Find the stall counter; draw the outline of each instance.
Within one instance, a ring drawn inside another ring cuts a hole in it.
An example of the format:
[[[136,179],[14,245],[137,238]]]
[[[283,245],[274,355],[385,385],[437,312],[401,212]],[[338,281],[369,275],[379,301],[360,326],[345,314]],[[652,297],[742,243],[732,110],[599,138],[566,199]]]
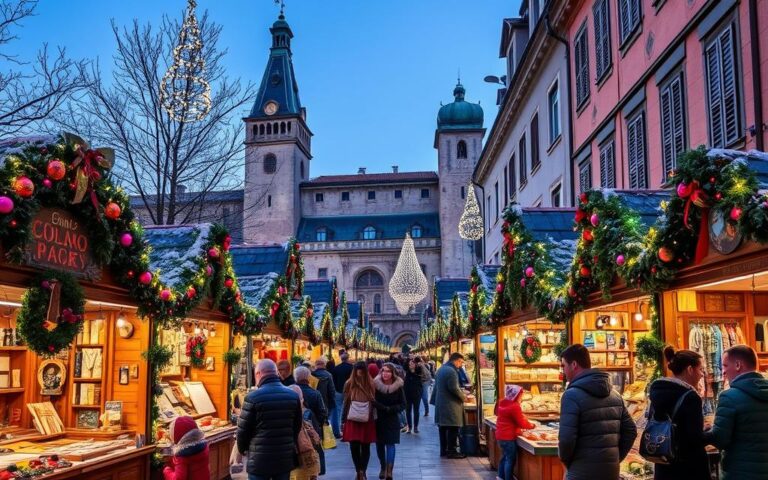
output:
[[[515,478],[529,480],[561,480],[565,473],[565,468],[557,456],[557,441],[536,441],[521,437],[517,437],[518,451],[517,462],[515,472]],[[485,417],[484,426],[488,446],[489,462],[492,468],[496,469],[503,455],[496,439],[496,417]]]
[[[227,426],[205,432],[205,438],[208,443],[209,449],[209,467],[212,480],[221,480],[229,477],[230,474],[229,463],[230,456],[235,442],[236,426]],[[165,461],[170,462],[172,452],[170,446],[159,448]]]

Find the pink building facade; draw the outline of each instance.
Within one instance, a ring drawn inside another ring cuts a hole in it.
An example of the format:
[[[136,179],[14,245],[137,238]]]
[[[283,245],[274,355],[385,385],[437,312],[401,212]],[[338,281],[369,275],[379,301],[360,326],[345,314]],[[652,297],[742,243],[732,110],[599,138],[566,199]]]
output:
[[[674,168],[677,156],[685,150],[699,146],[765,150],[768,105],[761,94],[768,89],[768,2],[759,0],[551,0],[548,5],[551,25],[567,39],[569,48],[571,133],[573,146],[571,158],[576,192],[592,188],[657,188],[664,185],[668,172]]]

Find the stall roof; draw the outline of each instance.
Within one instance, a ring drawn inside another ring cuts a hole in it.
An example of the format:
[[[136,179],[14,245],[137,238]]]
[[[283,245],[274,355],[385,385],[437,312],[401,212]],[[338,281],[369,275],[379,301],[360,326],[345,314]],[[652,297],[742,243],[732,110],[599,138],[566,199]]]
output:
[[[324,302],[328,303],[332,300],[334,279],[329,279],[325,280],[304,280],[303,294],[311,297],[313,303],[318,302]]]
[[[662,213],[660,206],[662,201],[669,200],[671,192],[662,190],[650,190],[646,191],[636,190],[616,190],[615,192],[619,197],[624,205],[640,216],[641,220],[646,226],[650,226],[656,223]]]
[[[457,292],[467,292],[469,289],[469,280],[464,278],[459,279],[449,278],[437,278],[435,281],[435,289],[437,297],[438,306],[449,305],[451,302],[454,296]]]
[[[243,277],[257,275],[264,275],[271,272],[274,273],[283,274],[288,264],[288,258],[289,254],[287,244],[274,244],[272,245],[244,246],[233,246],[230,251],[232,256],[233,266],[238,277]]]
[[[261,308],[263,302],[266,298],[272,287],[278,279],[279,274],[272,272],[262,275],[256,275],[238,278],[238,284],[245,303],[253,307]]]
[[[160,270],[160,280],[165,284],[173,287],[177,285],[185,272],[199,268],[199,259],[203,252],[203,246],[207,243],[211,225],[209,224],[193,225],[158,226],[144,227],[145,238],[151,247],[150,256],[150,268],[154,271]]]
[[[297,237],[300,242],[315,242],[317,229],[326,228],[328,241],[346,241],[363,240],[363,230],[370,225],[376,229],[376,239],[402,239],[406,233],[411,231],[411,227],[419,225],[422,229],[422,238],[440,238],[439,214],[435,213],[417,213],[413,214],[389,214],[354,216],[315,217],[305,217],[300,220]]]
[[[574,221],[575,209],[557,208],[540,208],[523,208],[521,217],[523,224],[536,241],[551,241],[558,242],[562,240],[571,240],[576,238],[576,234],[573,229]]]
[[[768,153],[763,152],[756,150],[750,150],[746,152],[736,150],[718,149],[710,149],[707,155],[714,156],[721,156],[736,160],[742,159],[747,162],[748,166],[755,174],[759,183],[759,189],[763,190],[768,189]]]

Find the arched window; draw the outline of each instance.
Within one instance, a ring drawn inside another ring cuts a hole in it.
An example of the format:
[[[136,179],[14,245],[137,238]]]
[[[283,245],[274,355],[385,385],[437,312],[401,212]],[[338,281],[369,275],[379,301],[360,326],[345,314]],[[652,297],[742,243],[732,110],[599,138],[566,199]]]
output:
[[[382,276],[376,271],[371,269],[368,269],[359,274],[355,283],[356,288],[375,288],[383,286],[384,284]]]
[[[259,133],[260,135],[264,135],[265,133],[265,128],[264,124],[261,124],[259,127]]]
[[[291,127],[292,129],[291,124],[292,122],[289,121],[287,124],[287,131],[290,135],[291,131]]]
[[[462,140],[458,142],[457,147],[457,158],[460,159],[466,159],[467,157],[467,146],[465,141]]]
[[[276,171],[276,166],[277,160],[275,155],[269,152],[264,158],[264,162],[263,169],[265,174],[274,174]]]
[[[281,122],[280,127],[280,132],[281,134],[285,134],[286,132],[286,126],[285,122]]]
[[[266,130],[266,134],[269,135],[273,134],[272,133],[272,124],[267,124]]]
[[[327,241],[327,230],[325,227],[321,227],[316,230],[316,241],[320,242],[324,242]]]
[[[381,294],[376,293],[378,294],[375,294],[373,298],[374,298],[373,303],[374,301],[373,308],[373,313],[376,314],[381,314]]]
[[[422,236],[422,227],[419,225],[413,225],[411,228],[411,237],[414,238],[421,238]]]
[[[258,134],[258,127],[257,125],[253,125],[252,129],[252,133],[253,137],[256,137]]]
[[[366,240],[372,240],[376,239],[376,229],[372,226],[367,226],[363,231],[363,239]]]

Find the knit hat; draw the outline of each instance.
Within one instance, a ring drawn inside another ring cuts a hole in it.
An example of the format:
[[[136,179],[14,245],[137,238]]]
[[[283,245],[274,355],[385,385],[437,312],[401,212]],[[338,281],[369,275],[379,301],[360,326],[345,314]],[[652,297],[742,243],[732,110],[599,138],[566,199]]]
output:
[[[179,416],[170,423],[170,436],[174,444],[179,444],[184,436],[190,431],[198,428],[196,423],[192,417],[186,416]]]
[[[517,399],[518,396],[522,394],[523,388],[518,385],[513,384],[509,385],[506,385],[505,390],[505,398],[513,401]]]
[[[378,366],[374,363],[370,363],[367,367],[369,374],[372,378],[374,378],[378,375],[379,371],[379,370]]]

